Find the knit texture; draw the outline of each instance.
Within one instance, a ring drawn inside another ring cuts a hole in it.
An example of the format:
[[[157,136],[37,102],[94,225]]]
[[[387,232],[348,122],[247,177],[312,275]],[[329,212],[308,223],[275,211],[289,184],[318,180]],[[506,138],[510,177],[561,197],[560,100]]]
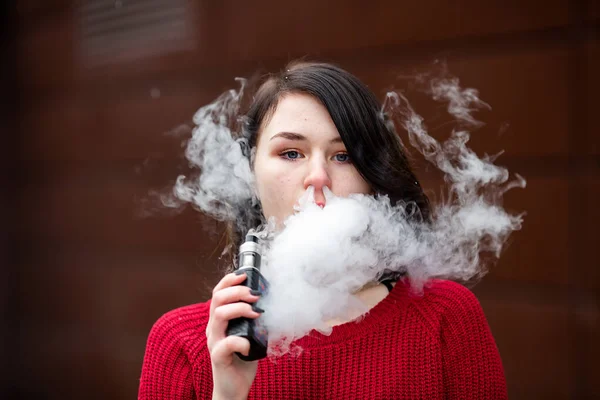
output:
[[[299,356],[286,355],[273,361],[268,359],[261,360],[248,399],[507,399],[505,378],[499,353],[479,302],[469,290],[459,284],[447,281],[434,281],[419,295],[413,294],[405,283],[399,282],[389,294],[358,322],[349,322],[335,327],[329,337],[316,332],[294,342],[304,349]],[[210,357],[206,343],[205,331],[209,316],[210,301],[169,311],[156,322],[149,335],[142,371],[138,398],[142,400],[167,399],[211,399],[213,386]]]

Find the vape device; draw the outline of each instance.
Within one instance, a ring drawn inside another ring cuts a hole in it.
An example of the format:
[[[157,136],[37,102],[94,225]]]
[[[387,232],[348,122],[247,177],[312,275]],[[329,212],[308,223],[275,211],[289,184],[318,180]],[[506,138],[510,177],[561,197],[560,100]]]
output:
[[[229,321],[228,327],[226,332],[227,336],[234,335],[246,338],[250,343],[250,349],[248,357],[240,353],[236,353],[239,358],[245,361],[252,361],[264,358],[267,354],[268,337],[266,329],[262,324],[260,318],[254,319],[241,317]],[[238,270],[242,271],[246,274],[247,278],[241,285],[247,286],[252,290],[260,291],[264,295],[268,289],[268,283],[260,272],[261,260],[260,246],[258,237],[253,234],[247,234],[245,241],[240,247],[238,262]]]

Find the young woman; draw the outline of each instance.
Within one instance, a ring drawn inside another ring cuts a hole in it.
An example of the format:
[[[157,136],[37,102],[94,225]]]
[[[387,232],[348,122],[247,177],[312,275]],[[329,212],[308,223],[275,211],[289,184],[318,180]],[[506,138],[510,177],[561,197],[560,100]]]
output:
[[[138,399],[506,399],[506,385],[500,356],[480,305],[472,293],[461,285],[447,281],[434,281],[426,286],[422,295],[411,294],[408,280],[394,274],[364,287],[355,295],[371,310],[356,322],[357,315],[350,319],[330,321],[333,330],[330,336],[314,333],[297,341],[304,351],[298,356],[285,355],[274,362],[268,359],[251,362],[242,361],[234,353],[248,353],[250,343],[245,339],[225,334],[229,320],[240,317],[257,318],[264,311],[252,306],[260,297],[241,285],[246,276],[229,273],[214,288],[211,300],[171,311],[158,320],[149,334]],[[393,129],[381,116],[377,99],[356,77],[333,65],[313,63],[293,63],[280,73],[268,76],[257,92],[246,116],[244,128],[250,147],[254,148],[252,163],[262,216],[280,222],[293,213],[295,203],[310,185],[314,187],[315,203],[326,207],[325,186],[339,197],[355,193],[388,195],[393,203],[401,201],[419,209],[413,214],[426,221],[429,217],[429,203],[409,165],[400,142]],[[232,227],[232,243],[238,243],[243,234]],[[261,221],[248,218],[247,229],[254,227]]]

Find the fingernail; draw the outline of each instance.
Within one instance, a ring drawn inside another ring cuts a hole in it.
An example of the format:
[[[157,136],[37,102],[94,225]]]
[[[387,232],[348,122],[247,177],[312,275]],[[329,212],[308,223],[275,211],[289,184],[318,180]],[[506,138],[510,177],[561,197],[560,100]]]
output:
[[[245,271],[243,270],[236,270],[235,273],[235,275],[241,275],[245,273]]]
[[[262,292],[261,291],[252,289],[251,291],[250,289],[250,294],[256,296],[261,296],[262,294]]]
[[[263,313],[266,311],[261,308],[255,305],[253,305],[252,308],[252,310],[258,313]]]

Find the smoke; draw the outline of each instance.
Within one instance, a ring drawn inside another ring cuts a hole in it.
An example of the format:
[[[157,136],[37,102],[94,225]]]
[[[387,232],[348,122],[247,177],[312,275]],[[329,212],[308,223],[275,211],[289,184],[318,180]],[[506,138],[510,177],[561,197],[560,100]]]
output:
[[[266,311],[260,318],[269,331],[270,355],[278,356],[293,349],[293,341],[315,330],[328,335],[332,329],[328,321],[364,314],[369,309],[354,295],[358,290],[390,271],[405,272],[414,290],[418,292],[429,280],[436,278],[466,281],[482,278],[487,269],[483,254],[499,257],[509,234],[521,228],[523,214],[511,215],[502,206],[503,193],[514,187],[525,187],[525,181],[520,175],[510,181],[508,169],[495,165],[492,157],[478,157],[467,145],[471,131],[482,125],[473,116],[473,112],[490,106],[480,100],[477,90],[461,88],[458,79],[446,73],[435,76],[420,75],[417,80],[432,99],[447,104],[447,111],[454,118],[456,127],[447,140],[440,142],[428,134],[423,118],[417,114],[403,94],[396,92],[387,93],[380,116],[388,116],[407,132],[409,142],[424,158],[443,172],[447,188],[446,198],[433,205],[431,222],[407,214],[407,204],[391,204],[387,197],[356,194],[342,199],[325,189],[327,204],[323,209],[314,203],[312,187],[300,199],[294,213],[284,222],[284,228],[276,232],[274,224],[269,224],[259,232],[264,244],[263,273],[271,285],[269,293],[259,302]],[[220,220],[237,221],[249,206],[256,204],[254,178],[250,166],[246,142],[231,127],[243,88],[239,92],[230,91],[197,112],[194,119],[196,127],[186,150],[187,159],[202,171],[196,179],[179,178],[173,192],[177,202],[190,202],[202,211]]]
[[[254,207],[258,201],[255,192],[254,176],[251,170],[248,154],[248,145],[245,139],[235,133],[240,124],[239,107],[246,83],[245,79],[237,78],[241,88],[237,91],[232,89],[224,93],[213,102],[199,109],[192,118],[195,126],[192,132],[192,137],[187,143],[185,155],[191,169],[197,172],[189,177],[185,175],[178,176],[172,192],[161,196],[161,202],[166,207],[180,210],[183,205],[188,204],[220,221],[235,221],[241,229],[250,216],[257,217]]]

